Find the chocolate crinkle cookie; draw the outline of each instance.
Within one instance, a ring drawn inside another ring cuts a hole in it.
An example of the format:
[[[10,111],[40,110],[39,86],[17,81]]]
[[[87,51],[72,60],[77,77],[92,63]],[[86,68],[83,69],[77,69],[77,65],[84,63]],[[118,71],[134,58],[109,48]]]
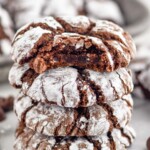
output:
[[[106,21],[98,20],[92,21],[88,18],[84,16],[78,16],[74,17],[56,17],[58,18],[49,17],[37,20],[22,27],[16,34],[12,46],[12,50],[11,52],[13,60],[21,65],[28,63],[30,67],[36,71],[37,73],[41,73],[49,69],[58,67],[73,66],[90,69],[101,72],[105,71],[110,72],[122,67],[127,67],[131,60],[135,54],[135,46],[132,40],[131,36],[118,26],[110,22]]]
[[[133,101],[130,95],[124,96],[123,98],[113,102],[101,104],[101,106],[97,105],[94,105],[90,107],[84,108],[75,108],[77,109],[60,107],[54,104],[49,105],[44,103],[36,102],[32,99],[29,97],[24,95],[21,92],[15,103],[15,107],[14,109],[19,120],[19,122],[23,120],[25,125],[29,128],[40,133],[50,136],[99,136],[105,134],[106,134],[110,131],[115,128],[122,128],[129,124],[132,115]]]
[[[9,80],[11,84],[15,87],[21,88],[24,94],[28,95],[34,99],[38,102],[42,102],[52,104],[56,104],[60,106],[67,107],[86,107],[91,106],[95,104],[99,104],[99,105],[103,102],[108,102],[113,101],[119,99],[128,94],[132,92],[133,88],[132,78],[131,77],[130,70],[123,68],[121,68],[113,72],[109,73],[102,73],[94,71],[88,69],[84,69],[69,67],[53,69],[48,70],[42,74],[38,74],[32,69],[30,69],[28,65],[20,66],[15,63],[10,71],[9,76]]]
[[[128,126],[119,130],[120,129],[115,129],[107,135],[87,137],[63,137],[59,137],[47,136],[39,134],[29,129],[22,126],[19,126],[16,134],[17,137],[15,141],[14,148],[16,150],[25,150],[23,149],[35,150],[82,150],[126,150],[126,148],[130,146],[135,136],[134,130],[130,127],[128,127]]]
[[[83,15],[96,19],[104,19],[112,21],[120,25],[124,25],[125,21],[121,10],[116,2],[112,0],[79,0],[81,1],[73,0],[31,0],[11,0],[9,3],[9,10],[13,15],[14,21],[16,25],[16,29],[20,28],[23,24],[24,25],[30,21],[41,17],[50,16],[72,16]],[[5,0],[0,0],[3,1]]]
[[[14,35],[13,28],[13,24],[10,17],[8,13],[5,9],[0,6],[0,55],[8,55],[10,54],[11,46],[11,41]]]
[[[133,93],[136,97],[150,99],[150,46],[145,46],[140,45],[139,47],[138,45],[137,55],[135,60],[131,63],[130,68],[132,69],[133,73],[133,79],[135,87],[134,91],[133,92]]]
[[[48,17],[34,21],[22,27],[17,32],[12,43],[12,49],[11,53],[14,64],[10,71],[9,78],[10,84],[21,90],[15,101],[14,108],[17,117],[21,125],[17,128],[16,141],[14,147],[15,150],[44,150],[48,149],[55,150],[114,150],[126,150],[132,143],[135,136],[134,130],[130,127],[133,105],[133,100],[131,96],[133,85],[130,70],[127,68],[130,62],[135,55],[136,48],[130,35],[117,25],[108,21],[90,19],[85,16],[67,17]]]
[[[14,97],[12,96],[10,96],[6,98],[2,97],[0,97],[0,121],[3,121],[5,119],[6,113],[7,112],[13,109]]]

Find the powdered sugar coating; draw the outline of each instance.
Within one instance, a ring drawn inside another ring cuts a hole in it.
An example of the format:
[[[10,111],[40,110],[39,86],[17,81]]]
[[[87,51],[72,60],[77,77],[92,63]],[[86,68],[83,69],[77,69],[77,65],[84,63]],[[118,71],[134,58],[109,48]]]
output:
[[[18,34],[20,34],[21,31],[26,30],[31,23],[35,25],[42,24],[46,25],[52,29],[57,30],[58,29],[62,29],[63,31],[63,27],[52,17],[46,17],[42,19],[36,19],[29,23],[23,26],[19,29],[18,30],[15,35],[14,38],[15,39]]]
[[[27,31],[24,35],[20,35],[16,37],[15,42],[13,45],[12,51],[10,52],[14,55],[12,55],[12,59],[16,61],[18,64],[24,56],[24,58],[30,57],[31,53],[30,55],[30,51],[33,47],[34,48],[35,45],[42,36],[44,36],[44,34],[51,34],[51,31],[45,30],[39,27],[37,27],[32,29],[31,28],[30,32]]]
[[[19,121],[23,121],[24,120],[25,125],[29,128],[45,135],[52,136],[96,136],[106,134],[111,128],[115,128],[115,126],[112,126],[112,119],[111,121],[110,116],[109,111],[112,110],[113,117],[116,117],[115,121],[113,121],[113,125],[119,126],[120,127],[124,127],[130,122],[132,110],[132,105],[133,101],[130,95],[116,101],[108,103],[107,106],[108,107],[96,105],[87,108],[77,109],[65,108],[61,107],[51,104],[51,105],[39,103],[34,103],[34,98],[33,100],[27,96],[22,96],[22,93],[20,98],[20,95],[17,101],[16,99],[15,106],[15,110],[18,117]],[[130,106],[127,105],[130,104]],[[131,100],[131,105],[130,103]]]
[[[90,27],[91,23],[89,19],[90,18],[88,18],[84,16],[73,17],[69,16],[64,16],[66,17],[60,17],[61,20],[63,20],[73,28],[83,28],[88,29]]]
[[[39,75],[35,78],[33,77],[33,81],[31,85],[28,82],[28,80],[23,82],[21,81],[24,76],[25,72],[27,71],[28,67],[24,66],[20,67],[16,63],[10,72],[9,79],[11,84],[17,87],[22,87],[23,93],[31,97],[37,101],[40,101],[46,103],[54,103],[60,106],[67,107],[86,107],[91,106],[97,103],[97,104],[103,101],[107,102],[115,100],[121,98],[125,95],[130,93],[133,89],[133,85],[131,76],[129,71],[123,68],[120,69],[111,73],[101,73],[86,69],[80,73],[78,69],[67,67],[63,68],[51,69]],[[97,91],[93,90],[95,85],[98,89]],[[99,93],[99,99],[96,98],[97,93]],[[79,97],[82,93],[83,97]],[[31,75],[31,79],[32,77],[33,75]]]
[[[110,36],[119,38],[116,40],[112,40],[108,42],[113,43],[115,43],[111,45],[117,47],[119,46],[120,48],[127,47],[128,47],[129,44],[131,46],[129,47],[133,50],[130,53],[132,57],[135,56],[136,50],[135,44],[133,43],[132,39],[129,34],[124,33],[124,30],[120,27],[111,22],[101,20],[97,20],[96,23],[95,27],[91,30],[96,33],[97,31],[98,33],[98,34],[102,32],[102,33],[105,32],[109,33],[110,35]],[[124,50],[122,51],[122,55],[126,55],[127,54],[123,52]],[[118,44],[118,41],[122,43]]]
[[[25,73],[29,68],[28,64],[25,64],[24,67],[20,66],[16,64],[14,64],[12,68],[11,68],[9,73],[9,77],[8,77],[11,84],[12,85],[19,87],[21,87],[23,83],[22,82],[21,80]]]
[[[102,95],[105,95],[105,100],[107,101],[111,101],[120,98],[124,95],[126,95],[122,93],[124,93],[129,94],[133,89],[132,79],[129,73],[127,73],[127,70],[123,68],[111,73],[101,73],[90,70],[88,70],[89,72],[89,77],[88,77],[91,81],[95,82],[97,86],[100,86],[100,90],[102,91]],[[118,94],[113,94],[116,92]],[[128,87],[124,86],[127,85]]]
[[[27,150],[34,149],[40,150],[42,149],[49,150],[55,148],[55,150],[59,150],[64,148],[67,150],[99,150],[97,149],[106,150],[111,150],[111,147],[113,147],[113,143],[115,145],[116,149],[120,150],[124,150],[131,145],[130,141],[133,142],[134,136],[134,132],[131,127],[125,127],[127,128],[123,128],[123,132],[122,133],[120,129],[114,129],[112,132],[112,138],[110,139],[107,135],[103,135],[98,137],[89,137],[88,139],[84,137],[77,137],[73,138],[69,137],[62,138],[61,137],[59,141],[56,137],[50,137],[44,136],[34,132],[31,130],[26,128],[18,135],[14,145],[14,149],[17,150],[23,149],[26,148]],[[123,135],[124,131],[126,134],[126,136]],[[111,143],[111,140],[115,142]],[[129,138],[129,139],[127,138],[128,136]]]
[[[129,34],[123,31],[123,29],[112,23],[105,21],[100,20],[98,21],[92,21],[88,18],[84,16],[79,16],[75,17],[57,17],[55,21],[55,19],[51,17],[44,18],[39,21],[35,21],[27,25],[17,32],[13,43],[12,54],[12,59],[16,62],[20,64],[31,61],[30,67],[34,69],[36,72],[40,73],[50,68],[54,68],[64,66],[78,66],[102,72],[104,71],[111,72],[117,69],[122,67],[126,67],[135,54],[135,46]],[[43,34],[47,34],[50,38],[49,39],[43,36]],[[42,46],[35,46],[40,44]],[[37,24],[34,27],[33,24]],[[59,32],[57,32],[59,27]],[[65,58],[63,57],[65,53]],[[77,54],[80,53],[80,56]],[[74,57],[74,61],[72,60]]]

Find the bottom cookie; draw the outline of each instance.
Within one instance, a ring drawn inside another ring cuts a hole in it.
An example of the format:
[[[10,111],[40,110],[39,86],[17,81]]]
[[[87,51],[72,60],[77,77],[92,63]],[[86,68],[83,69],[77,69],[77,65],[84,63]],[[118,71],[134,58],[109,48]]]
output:
[[[17,131],[17,135],[16,140],[14,146],[14,150],[126,150],[126,148],[130,146],[133,141],[135,134],[132,128],[128,127],[125,128],[120,130],[116,129],[115,129],[110,133],[106,134],[108,135],[103,135],[99,137],[50,137],[39,134],[27,128],[23,128],[20,126]]]

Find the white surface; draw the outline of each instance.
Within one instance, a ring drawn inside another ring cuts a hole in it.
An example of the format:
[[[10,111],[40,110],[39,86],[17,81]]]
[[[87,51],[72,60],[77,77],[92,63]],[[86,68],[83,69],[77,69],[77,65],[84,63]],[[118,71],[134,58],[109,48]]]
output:
[[[134,100],[135,104],[133,113],[132,124],[137,133],[137,137],[132,146],[129,150],[146,150],[146,141],[150,134],[149,129],[150,131],[150,116],[149,118],[150,110],[150,101],[143,100],[139,100],[134,98]],[[8,112],[7,118],[6,120],[0,123],[0,150],[13,150],[14,132],[17,125],[17,120],[13,112],[9,113]],[[3,96],[10,94],[15,95],[17,95],[18,91],[14,89],[7,84],[1,84],[0,87],[0,95],[4,95]],[[4,130],[2,129],[6,129],[7,131],[3,133]]]

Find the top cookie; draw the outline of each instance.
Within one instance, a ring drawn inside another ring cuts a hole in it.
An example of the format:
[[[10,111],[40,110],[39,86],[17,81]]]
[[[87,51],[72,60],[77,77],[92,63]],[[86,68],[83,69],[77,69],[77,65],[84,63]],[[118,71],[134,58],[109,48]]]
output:
[[[135,52],[135,46],[132,40],[131,36],[118,26],[110,22],[100,20],[92,21],[88,18],[84,16],[78,16],[76,17],[59,17],[55,18],[49,17],[37,20],[23,27],[16,33],[12,46],[12,59],[16,62],[20,64],[29,63],[31,68],[35,70],[37,73],[41,73],[51,68],[55,68],[65,66],[74,66],[86,68],[101,72],[105,71],[110,72],[122,67],[126,67],[134,56]]]

